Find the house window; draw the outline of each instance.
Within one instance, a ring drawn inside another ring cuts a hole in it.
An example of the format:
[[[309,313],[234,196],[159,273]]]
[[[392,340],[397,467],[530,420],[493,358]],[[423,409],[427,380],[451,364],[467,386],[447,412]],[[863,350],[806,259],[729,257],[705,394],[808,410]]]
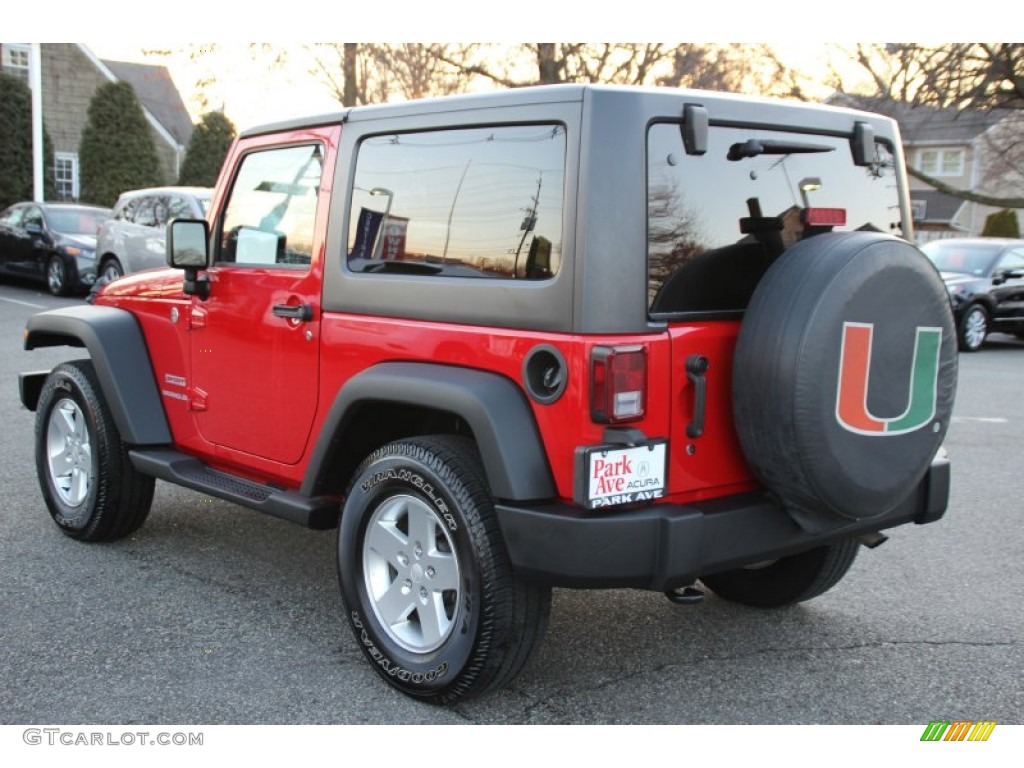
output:
[[[29,77],[30,65],[30,49],[28,45],[5,44],[3,47],[3,71],[8,74],[21,78],[27,85],[30,83]]]
[[[58,200],[78,200],[79,190],[78,155],[73,153],[59,152],[55,154],[54,168],[57,196]]]
[[[918,169],[925,174],[933,176],[961,176],[964,172],[964,152],[960,149],[949,149],[945,150],[921,150],[918,154]]]

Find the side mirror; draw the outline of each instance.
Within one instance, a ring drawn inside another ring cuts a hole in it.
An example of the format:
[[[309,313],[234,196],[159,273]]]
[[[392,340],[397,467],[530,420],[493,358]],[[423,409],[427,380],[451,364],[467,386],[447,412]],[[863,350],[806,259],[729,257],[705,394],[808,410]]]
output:
[[[181,269],[185,272],[183,289],[186,294],[197,295],[204,300],[209,297],[210,285],[207,279],[199,277],[198,272],[209,267],[209,228],[206,220],[190,219],[174,219],[167,226],[166,249],[166,258],[169,266],[176,269]]]
[[[25,231],[30,234],[35,235],[43,235],[43,229],[42,225],[36,222],[30,222],[25,224]]]
[[[209,231],[206,220],[192,219],[174,219],[167,226],[166,251],[167,264],[171,267],[178,269],[207,269],[209,260],[208,249]]]

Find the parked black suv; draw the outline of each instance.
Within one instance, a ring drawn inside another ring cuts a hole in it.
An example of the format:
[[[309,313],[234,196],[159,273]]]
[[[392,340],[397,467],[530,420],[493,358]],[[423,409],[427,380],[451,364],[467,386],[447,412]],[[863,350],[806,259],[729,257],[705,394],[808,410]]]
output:
[[[962,351],[973,352],[979,350],[990,332],[1008,333],[1024,339],[1024,240],[995,238],[954,238],[932,241],[922,246],[922,250],[940,270],[948,291],[956,322],[959,347]]]

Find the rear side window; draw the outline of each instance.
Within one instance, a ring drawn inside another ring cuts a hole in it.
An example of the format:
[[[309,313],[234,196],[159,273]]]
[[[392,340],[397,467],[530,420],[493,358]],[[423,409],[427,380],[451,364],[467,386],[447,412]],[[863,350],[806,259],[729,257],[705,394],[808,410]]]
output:
[[[1024,249],[1015,249],[1007,252],[1000,261],[997,267],[997,271],[1019,271],[1024,270]]]
[[[186,218],[192,216],[192,210],[187,199],[176,195],[173,195],[167,198],[168,206],[168,216],[173,219],[176,218]]]
[[[563,125],[498,126],[376,136],[363,140],[358,149],[349,228],[347,257],[349,269],[359,272],[391,272],[452,277],[544,280],[557,274],[560,265],[566,142]]]
[[[876,161],[869,167],[854,166],[848,138],[739,127],[711,127],[706,155],[686,155],[678,124],[656,123],[648,129],[648,298],[650,314],[658,317],[682,313],[735,313],[745,309],[756,285],[772,262],[795,242],[823,231],[871,230],[903,236],[895,165],[891,151],[882,142],[876,143]],[[810,207],[822,223],[808,223],[804,211]]]

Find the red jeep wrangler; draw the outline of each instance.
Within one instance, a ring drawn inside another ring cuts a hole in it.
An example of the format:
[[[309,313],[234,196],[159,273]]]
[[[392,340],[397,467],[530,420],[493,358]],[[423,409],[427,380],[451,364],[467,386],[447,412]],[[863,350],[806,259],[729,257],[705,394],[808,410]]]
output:
[[[883,529],[940,519],[948,505],[949,465],[940,449],[951,416],[956,382],[956,341],[947,294],[936,271],[914,246],[899,132],[887,118],[846,110],[675,90],[563,86],[372,107],[245,131],[225,161],[208,221],[176,220],[168,226],[168,269],[141,273],[100,286],[91,305],[45,312],[29,319],[25,347],[84,346],[91,358],[20,377],[22,402],[37,413],[37,466],[43,497],[61,531],[85,542],[126,537],[145,521],[157,478],[318,529],[337,528],[341,594],[358,645],[386,681],[416,698],[447,703],[504,685],[521,669],[544,631],[552,586],[662,590],[677,603],[700,600],[699,580],[724,599],[767,608],[809,599],[837,584],[862,544],[878,545]]]

